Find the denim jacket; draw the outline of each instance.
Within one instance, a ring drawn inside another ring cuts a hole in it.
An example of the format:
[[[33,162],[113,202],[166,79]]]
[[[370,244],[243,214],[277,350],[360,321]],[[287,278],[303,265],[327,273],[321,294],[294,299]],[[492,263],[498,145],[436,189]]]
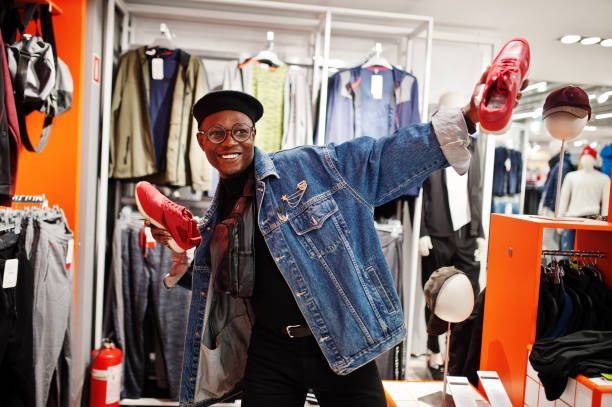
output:
[[[332,370],[337,374],[346,375],[375,358],[401,341],[406,334],[403,312],[374,227],[373,208],[404,194],[434,171],[452,165],[460,173],[465,173],[469,165],[468,134],[462,114],[456,110],[438,112],[429,123],[411,125],[379,139],[360,137],[338,145],[304,146],[267,155],[260,150],[255,151],[256,202],[258,206],[258,224],[272,256],[294,295],[300,309]],[[180,403],[184,406],[207,406],[236,395],[245,370],[249,341],[254,318],[249,300],[231,297],[213,290],[215,276],[210,271],[210,240],[214,226],[220,221],[218,189],[211,206],[199,225],[202,240],[196,251],[191,277],[192,298],[189,313],[181,383]]]

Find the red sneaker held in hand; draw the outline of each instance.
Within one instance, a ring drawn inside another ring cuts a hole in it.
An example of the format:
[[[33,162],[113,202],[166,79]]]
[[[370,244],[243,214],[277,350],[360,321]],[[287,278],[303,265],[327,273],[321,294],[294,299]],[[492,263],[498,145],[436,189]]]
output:
[[[137,182],[135,190],[135,198],[138,209],[141,215],[155,226],[163,229],[170,233],[172,237],[168,242],[168,246],[177,253],[181,253],[199,244],[201,239],[196,220],[188,209],[168,199],[151,184],[145,181]]]
[[[488,73],[478,111],[480,124],[487,133],[502,134],[510,127],[512,113],[517,95],[520,90],[521,85],[528,71],[530,62],[530,50],[528,42],[522,38],[514,38],[506,43],[493,62]]]

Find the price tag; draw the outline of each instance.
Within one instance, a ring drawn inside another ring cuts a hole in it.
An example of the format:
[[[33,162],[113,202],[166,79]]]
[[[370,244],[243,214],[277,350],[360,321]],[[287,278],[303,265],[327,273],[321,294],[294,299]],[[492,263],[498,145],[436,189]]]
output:
[[[505,168],[506,172],[510,172],[511,168],[512,167],[510,158],[507,158],[504,163]]]
[[[377,99],[378,100],[382,99],[383,83],[383,76],[381,75],[372,75],[371,80],[371,92],[373,99]]]
[[[491,405],[491,407],[512,407],[512,404],[496,371],[478,371],[477,373]]]
[[[66,257],[66,269],[69,269],[74,259],[74,239],[71,239],[68,243],[68,247]]]
[[[476,399],[472,390],[466,377],[449,376],[447,377],[448,383],[448,388],[450,393],[452,394],[454,403],[456,407],[477,407]]]
[[[17,283],[18,267],[18,259],[10,259],[5,261],[3,281],[2,288],[11,288],[15,287]]]
[[[163,68],[164,60],[161,58],[153,58],[152,61],[151,65],[152,75],[152,79],[157,80],[163,80],[164,78],[164,66]]]
[[[145,231],[146,245],[147,248],[153,248],[156,246],[156,242],[152,235],[151,228],[149,227],[145,227]]]

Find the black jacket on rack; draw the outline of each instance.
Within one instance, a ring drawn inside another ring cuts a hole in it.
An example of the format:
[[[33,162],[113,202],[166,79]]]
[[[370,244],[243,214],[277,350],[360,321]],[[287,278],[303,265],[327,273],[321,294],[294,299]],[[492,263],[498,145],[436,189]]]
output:
[[[421,223],[420,236],[429,236],[444,237],[449,236],[453,233],[453,228],[449,206],[445,170],[440,170],[431,174],[423,183],[423,211],[421,219]],[[468,182],[469,202],[471,214],[471,219],[470,228],[472,237],[484,237],[482,222],[482,179],[480,167],[480,156],[477,142],[473,141],[469,147],[472,156],[468,173]]]

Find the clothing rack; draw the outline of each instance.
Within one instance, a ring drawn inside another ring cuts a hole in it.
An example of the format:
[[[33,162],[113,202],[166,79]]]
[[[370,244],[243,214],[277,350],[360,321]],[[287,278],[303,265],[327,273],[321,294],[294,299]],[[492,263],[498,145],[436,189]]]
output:
[[[590,257],[603,258],[605,257],[605,253],[597,251],[585,251],[563,250],[542,250],[542,255],[564,256],[581,257]]]

